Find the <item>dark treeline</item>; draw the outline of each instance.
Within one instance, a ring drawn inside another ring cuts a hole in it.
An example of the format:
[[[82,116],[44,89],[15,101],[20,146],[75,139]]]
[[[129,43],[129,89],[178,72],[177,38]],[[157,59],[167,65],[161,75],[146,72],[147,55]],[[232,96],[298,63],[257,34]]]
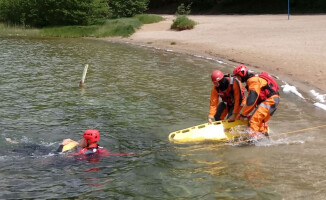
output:
[[[135,15],[144,13],[148,8],[149,0],[0,0],[0,22],[4,22],[8,24],[36,27],[56,26],[75,25],[91,25],[104,23],[108,19],[127,17],[131,17]]]
[[[288,0],[0,0],[0,22],[9,24],[36,27],[61,26],[70,25],[91,25],[104,23],[107,19],[111,19],[125,17],[131,17],[137,14],[141,14],[145,12],[156,14],[175,14],[179,6],[182,4],[189,8],[190,14],[272,14],[287,13],[288,7]],[[299,14],[326,13],[326,0],[290,0],[291,14]]]
[[[22,25],[37,27],[49,26],[70,25],[89,25],[99,23],[105,18],[109,15],[109,9],[106,0],[80,0],[79,2],[72,0],[0,0],[0,20],[9,23],[7,24]]]
[[[178,6],[182,3],[186,5],[191,4],[191,14],[276,14],[287,13],[288,9],[288,0],[151,0],[149,4],[149,12],[155,13],[170,14],[174,14]],[[305,14],[322,13],[326,13],[326,0],[290,0],[290,12],[293,14]]]

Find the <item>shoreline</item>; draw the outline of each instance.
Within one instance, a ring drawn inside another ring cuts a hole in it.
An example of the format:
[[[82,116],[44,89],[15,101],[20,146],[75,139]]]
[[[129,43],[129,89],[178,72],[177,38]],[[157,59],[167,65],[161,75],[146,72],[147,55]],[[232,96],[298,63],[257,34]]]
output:
[[[194,29],[182,31],[174,31],[169,29],[175,16],[171,15],[161,15],[165,20],[158,23],[144,25],[128,38],[116,37],[99,38],[103,40],[127,43],[164,49],[186,54],[197,55],[225,60],[235,63],[243,63],[251,70],[260,72],[265,70],[292,85],[293,83],[301,88],[306,89],[313,88],[322,93],[326,93],[326,58],[326,26],[322,26],[326,21],[326,15],[304,15],[292,16],[289,21],[286,15],[225,15],[211,16],[203,15],[197,16],[193,15],[187,16],[197,23]],[[175,46],[170,44],[175,42]]]

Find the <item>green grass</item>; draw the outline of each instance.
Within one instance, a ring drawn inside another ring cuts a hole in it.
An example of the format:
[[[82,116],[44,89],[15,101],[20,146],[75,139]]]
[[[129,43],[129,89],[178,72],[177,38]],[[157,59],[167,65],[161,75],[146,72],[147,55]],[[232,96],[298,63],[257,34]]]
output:
[[[0,24],[0,36],[10,36],[14,35],[27,36],[52,37],[103,37],[118,36],[127,37],[131,35],[139,28],[144,24],[155,23],[164,19],[158,15],[144,14],[142,15],[137,15],[131,18],[127,18],[111,19],[106,21],[103,25],[81,26],[70,26],[52,27],[48,27],[40,29],[27,29],[23,27],[19,27],[5,26],[4,24]]]
[[[118,36],[127,37],[134,33],[136,29],[140,27],[143,24],[136,18],[119,18],[121,19],[107,20],[103,25],[83,26],[72,26],[54,27],[44,28],[40,30],[41,36],[62,37],[101,37]]]
[[[90,37],[94,36],[94,34],[99,27],[99,26],[94,25],[96,26],[72,26],[54,27],[44,28],[40,29],[40,36],[55,37],[86,37],[90,36]]]
[[[172,29],[180,31],[189,29],[193,29],[196,24],[196,22],[195,22],[187,17],[188,16],[183,15],[179,15],[174,21],[173,19],[173,22],[171,26],[171,30]]]
[[[108,20],[103,26],[99,28],[97,34],[94,36],[97,37],[117,36],[127,37],[131,35],[139,28],[143,25],[137,18],[133,17],[134,18],[121,18],[114,20]]]
[[[160,16],[152,14],[143,14],[141,15],[137,15],[135,16],[141,23],[146,24],[156,23],[161,21],[165,19],[164,18]]]
[[[0,23],[0,36],[8,36],[25,37],[34,37],[39,36],[40,32],[39,29],[27,28],[26,28],[22,26],[9,26]]]

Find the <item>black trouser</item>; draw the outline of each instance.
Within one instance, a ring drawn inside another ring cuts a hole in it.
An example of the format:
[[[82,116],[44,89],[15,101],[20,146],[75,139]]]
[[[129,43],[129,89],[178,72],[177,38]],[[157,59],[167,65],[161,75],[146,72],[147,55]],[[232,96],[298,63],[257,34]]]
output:
[[[227,113],[227,118],[229,118],[232,114],[234,107],[235,106],[228,106],[223,102],[219,103],[219,104],[217,108],[217,111],[214,117],[215,118],[215,122],[216,121],[224,120],[224,118],[222,115],[223,119],[221,119],[221,116],[224,111],[225,113],[225,109],[227,109],[228,115]]]

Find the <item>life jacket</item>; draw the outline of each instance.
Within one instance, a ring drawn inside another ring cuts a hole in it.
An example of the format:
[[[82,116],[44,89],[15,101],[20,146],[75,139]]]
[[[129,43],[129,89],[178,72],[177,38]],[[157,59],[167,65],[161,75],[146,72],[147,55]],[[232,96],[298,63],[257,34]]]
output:
[[[227,89],[223,91],[218,87],[215,87],[217,91],[223,102],[227,104],[229,106],[233,106],[235,102],[234,103],[234,99],[233,84],[234,80],[237,81],[240,93],[240,98],[239,105],[240,105],[242,101],[245,97],[244,88],[240,87],[239,81],[232,76],[230,75],[224,75],[224,77],[229,78],[229,84]]]
[[[98,155],[105,156],[110,153],[109,152],[109,151],[103,147],[102,147],[98,145],[95,147],[86,147],[80,150],[76,153],[73,155],[93,155],[97,154]]]
[[[259,100],[260,102],[264,101],[268,98],[276,94],[279,94],[278,89],[279,91],[279,87],[275,80],[266,72],[263,72],[255,76],[262,78],[267,81],[267,85],[262,88],[261,87],[261,91],[259,95]]]

